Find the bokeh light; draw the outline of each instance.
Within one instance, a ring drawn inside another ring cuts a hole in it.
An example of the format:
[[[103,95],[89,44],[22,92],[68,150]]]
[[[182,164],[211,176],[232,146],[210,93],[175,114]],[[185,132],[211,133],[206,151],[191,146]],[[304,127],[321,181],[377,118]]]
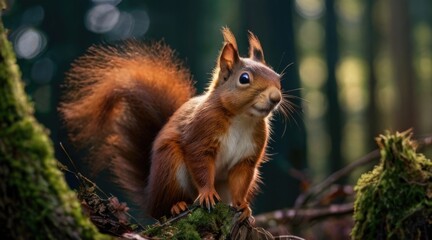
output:
[[[105,33],[111,30],[115,27],[118,22],[120,18],[120,12],[117,7],[111,4],[105,3],[101,3],[103,4],[98,4],[91,8],[86,15],[85,24],[88,30],[97,33]]]
[[[353,113],[361,111],[365,109],[368,103],[368,97],[365,89],[365,82],[366,78],[365,76],[366,70],[365,63],[361,59],[353,57],[347,57],[342,59],[340,63],[337,68],[336,73],[338,83],[340,90],[340,94],[341,104],[344,109],[345,110]]]
[[[301,60],[300,64],[300,68],[299,70],[301,81],[306,87],[311,88],[315,88],[315,89],[319,88],[325,83],[327,72],[325,62],[320,58],[316,56],[309,56]]]
[[[325,96],[321,91],[317,90],[309,90],[305,95],[305,100],[306,98],[309,103],[315,103],[313,104],[306,104],[306,108],[305,106],[307,116],[312,120],[316,120],[322,118],[327,110],[327,104],[328,106],[327,100]]]
[[[130,37],[135,24],[135,22],[131,14],[130,14],[126,12],[120,12],[120,15],[118,21],[112,29],[112,30],[107,33],[108,38],[111,40],[117,40],[126,39]]]
[[[87,29],[95,33],[104,34],[104,39],[111,41],[122,40],[130,38],[135,38],[143,36],[147,31],[150,25],[150,19],[148,13],[144,9],[124,10],[120,10],[116,5],[121,1],[109,0],[92,0],[96,4],[86,13],[85,24]]]
[[[324,10],[324,1],[322,0],[296,0],[295,3],[296,9],[297,11],[302,17],[310,19],[314,19],[318,18],[323,14]]]
[[[364,13],[365,7],[365,6],[361,1],[357,0],[338,0],[335,5],[338,15],[341,19],[342,24],[343,23],[356,23],[360,21]]]
[[[15,38],[14,45],[15,51],[18,58],[31,59],[33,58],[43,51],[46,46],[47,41],[45,35],[37,29],[30,27],[25,27],[18,31]]]
[[[298,31],[298,38],[301,43],[298,47],[301,47],[303,52],[307,53],[308,52],[313,52],[321,48],[323,44],[323,40],[325,35],[324,30],[321,24],[317,21],[303,21],[305,22],[301,23]]]
[[[139,10],[133,10],[129,13],[132,15],[135,22],[134,27],[132,32],[132,36],[137,37],[143,36],[148,30],[150,25],[150,18],[146,10],[141,9]]]
[[[120,16],[117,23],[115,25],[110,31],[106,33],[108,40],[122,40],[127,39],[133,37],[135,38],[143,36],[147,31],[149,27],[150,23],[149,17],[146,11],[142,10],[135,10],[131,12],[121,11]]]

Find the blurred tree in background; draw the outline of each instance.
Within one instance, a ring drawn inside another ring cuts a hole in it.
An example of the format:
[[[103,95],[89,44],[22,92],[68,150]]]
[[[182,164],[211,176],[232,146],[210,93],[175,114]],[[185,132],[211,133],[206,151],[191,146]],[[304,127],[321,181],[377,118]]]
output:
[[[247,53],[247,30],[254,32],[261,40],[267,60],[278,73],[284,71],[283,89],[292,96],[291,101],[298,106],[290,118],[284,121],[281,116],[277,116],[274,122],[273,138],[269,152],[272,160],[263,166],[264,185],[254,204],[256,213],[292,206],[298,193],[311,182],[319,182],[328,174],[355,160],[374,148],[373,138],[385,129],[404,130],[413,126],[418,136],[432,133],[432,2],[425,0],[379,0],[375,1],[345,0],[284,0],[191,1],[81,0],[77,1],[39,0],[9,0],[9,8],[3,15],[5,25],[10,31],[9,37],[14,46],[26,85],[27,92],[35,102],[36,116],[51,132],[51,137],[56,145],[57,159],[65,159],[57,143],[67,141],[66,132],[59,119],[56,109],[62,94],[60,86],[72,61],[84,53],[85,49],[94,44],[109,43],[131,38],[141,39],[145,41],[162,39],[179,53],[180,58],[185,60],[194,75],[197,87],[202,91],[206,85],[222,42],[220,31],[222,26],[229,26],[238,37],[240,52]],[[347,181],[354,182],[363,170],[355,172]],[[69,148],[74,160],[79,161],[80,154]]]

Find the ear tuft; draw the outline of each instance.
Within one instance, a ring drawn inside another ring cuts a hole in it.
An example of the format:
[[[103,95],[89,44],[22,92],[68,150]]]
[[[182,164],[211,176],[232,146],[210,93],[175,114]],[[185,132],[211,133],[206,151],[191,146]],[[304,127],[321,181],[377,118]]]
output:
[[[233,34],[228,27],[224,27],[222,28],[222,32],[224,39],[225,43],[230,43],[237,52],[238,52],[238,48],[237,45],[236,40]]]
[[[259,40],[258,39],[250,30],[249,33],[249,58],[253,59],[260,62],[265,63],[263,51]]]

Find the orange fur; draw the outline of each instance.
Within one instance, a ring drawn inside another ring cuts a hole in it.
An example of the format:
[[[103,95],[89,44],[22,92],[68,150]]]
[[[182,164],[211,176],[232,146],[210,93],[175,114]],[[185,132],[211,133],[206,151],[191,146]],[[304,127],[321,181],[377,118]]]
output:
[[[265,64],[263,51],[257,38],[250,32],[250,57],[246,58],[239,57],[235,36],[225,27],[223,33],[225,42],[221,50],[209,89],[205,94],[191,98],[193,91],[190,82],[190,75],[173,57],[172,50],[160,44],[148,46],[136,43],[129,43],[122,47],[92,48],[88,54],[77,61],[68,75],[68,82],[72,87],[60,109],[75,141],[92,149],[97,168],[108,165],[121,184],[141,206],[145,207],[150,215],[157,218],[171,213],[176,214],[195,200],[204,206],[212,207],[218,199],[229,202],[243,212],[241,219],[251,216],[249,204],[256,191],[259,180],[259,168],[265,157],[265,150],[269,133],[269,117],[281,100],[280,76]]]

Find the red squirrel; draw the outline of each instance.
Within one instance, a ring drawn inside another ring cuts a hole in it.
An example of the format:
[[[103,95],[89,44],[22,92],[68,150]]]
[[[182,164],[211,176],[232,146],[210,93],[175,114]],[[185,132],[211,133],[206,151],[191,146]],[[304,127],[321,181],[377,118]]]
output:
[[[130,41],[118,46],[91,47],[86,54],[74,62],[66,80],[68,90],[59,108],[73,141],[89,148],[93,165],[98,170],[106,168],[112,171],[117,181],[139,206],[143,206],[152,217],[159,218],[165,215],[178,214],[195,201],[210,209],[219,199],[241,211],[240,220],[248,219],[251,215],[250,203],[260,182],[259,168],[266,158],[265,152],[270,132],[270,120],[272,113],[283,101],[280,80],[281,76],[266,64],[261,44],[255,35],[249,31],[249,54],[247,58],[240,57],[234,35],[228,28],[223,28],[224,43],[219,55],[209,87],[205,93],[195,97],[190,73],[175,56],[173,50],[161,43],[146,44]]]

